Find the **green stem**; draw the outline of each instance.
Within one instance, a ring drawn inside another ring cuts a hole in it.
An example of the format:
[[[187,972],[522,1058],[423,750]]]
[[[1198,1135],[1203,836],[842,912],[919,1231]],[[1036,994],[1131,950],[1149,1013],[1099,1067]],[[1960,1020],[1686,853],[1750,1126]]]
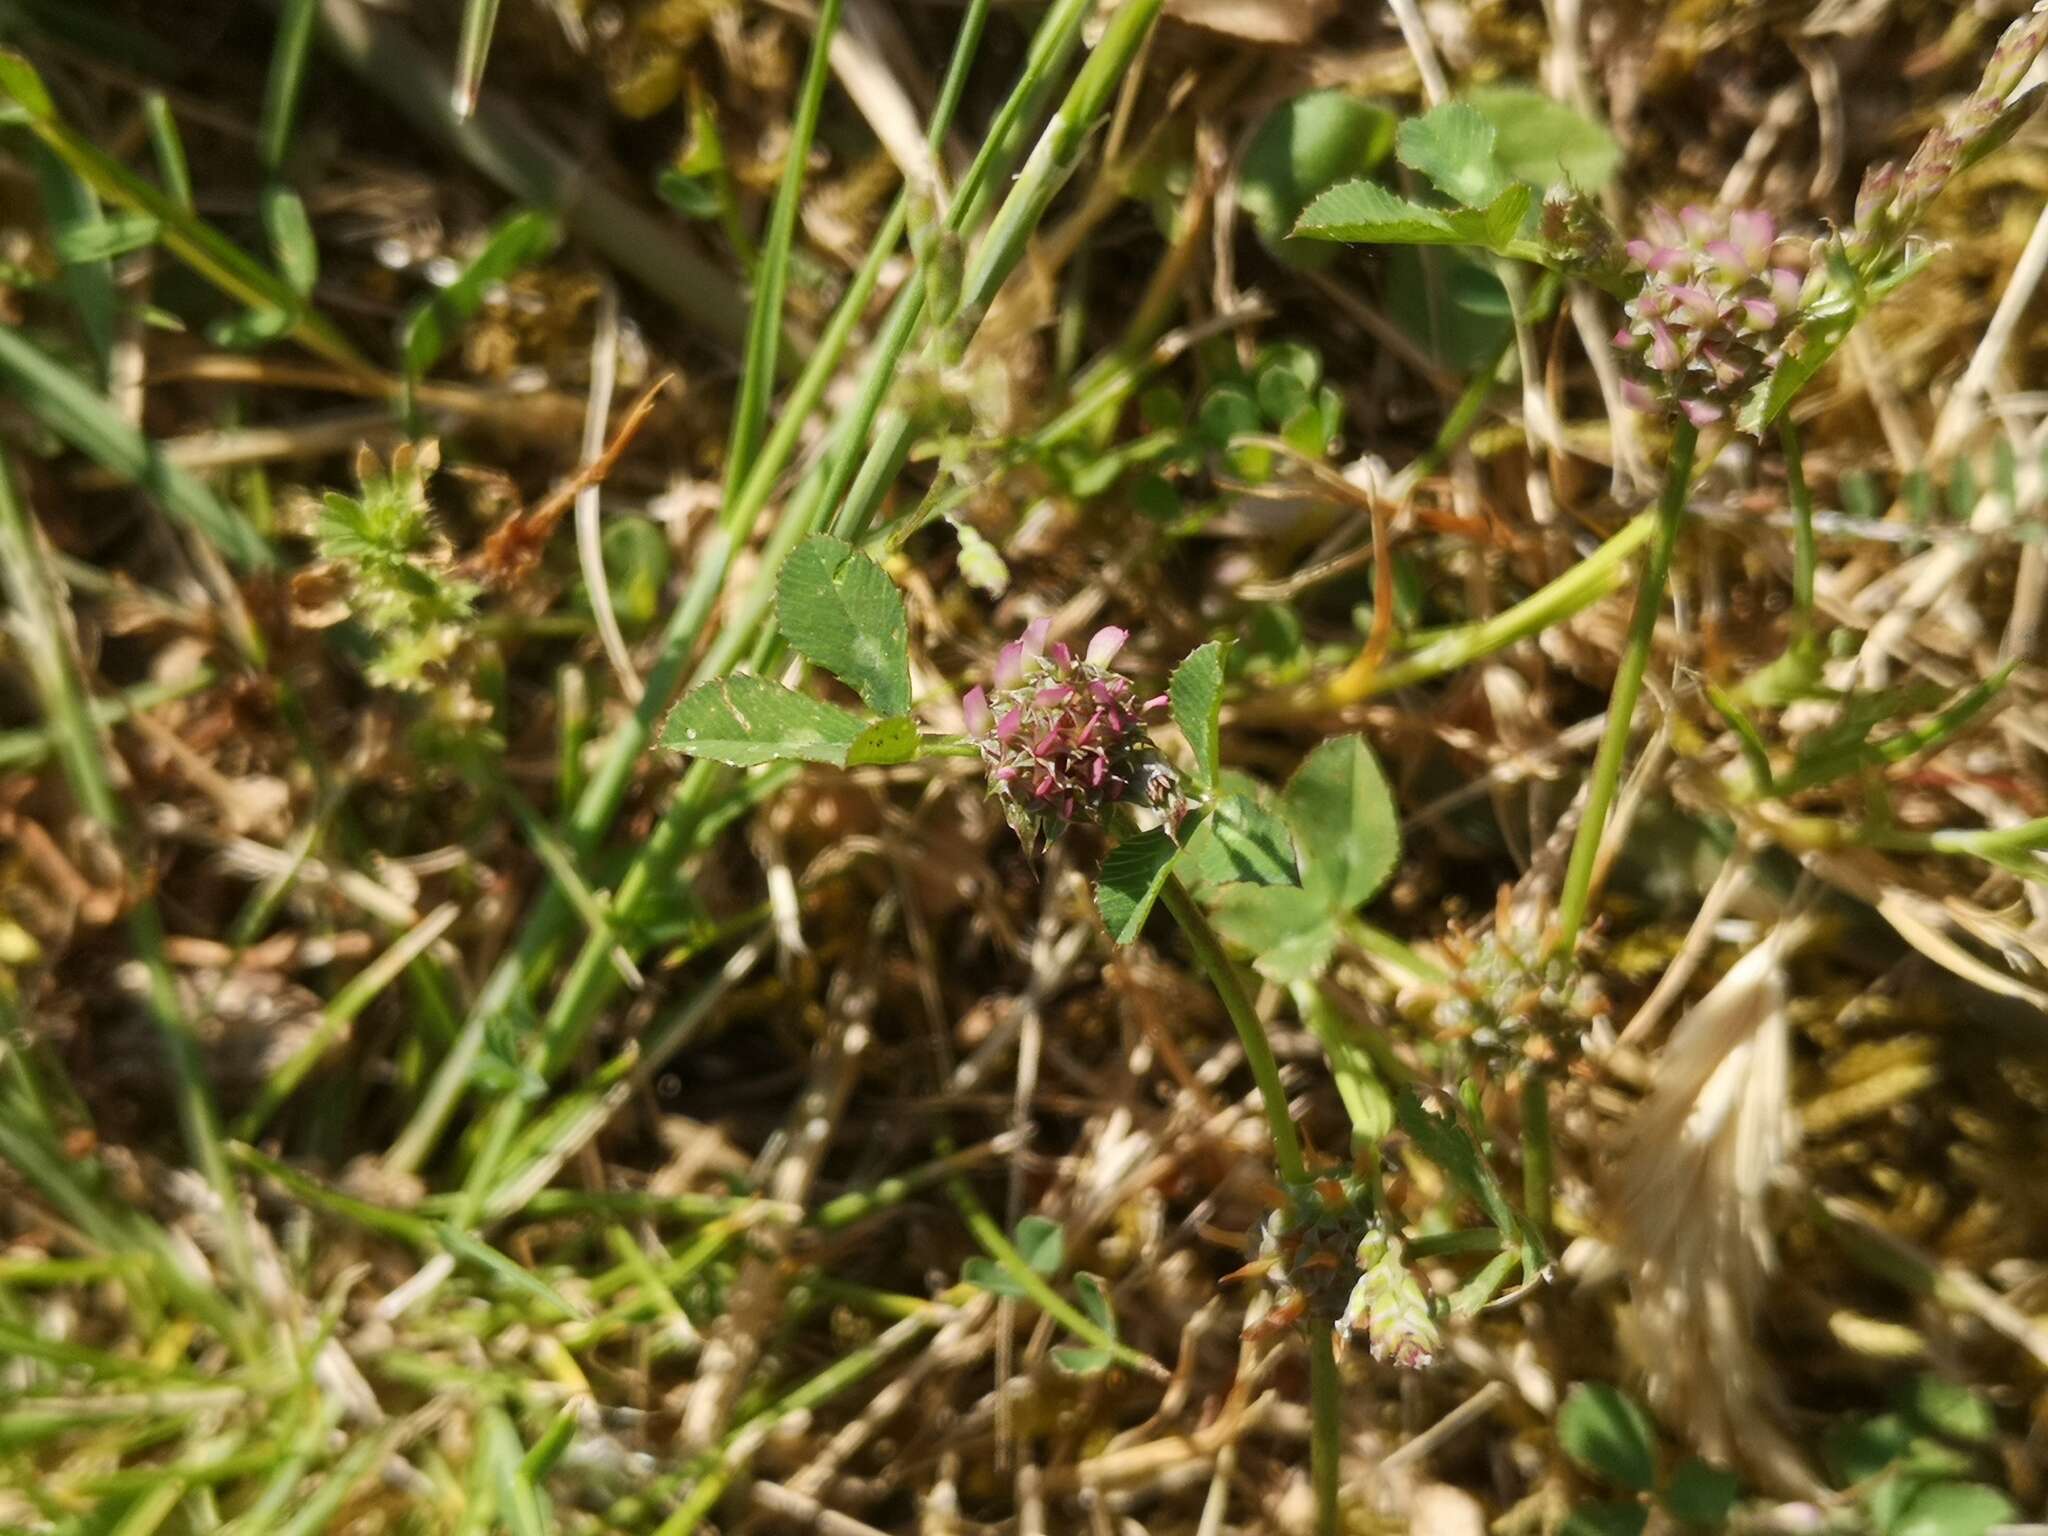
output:
[[[1236,1029],[1258,1087],[1273,1136],[1275,1163],[1283,1181],[1296,1184],[1306,1179],[1305,1163],[1277,1063],[1263,1026],[1218,935],[1178,877],[1169,874],[1163,892],[1164,902],[1187,938],[1199,964],[1219,996]]]
[[[1339,1462],[1342,1440],[1342,1384],[1335,1358],[1331,1329],[1314,1326],[1307,1331],[1312,1395],[1312,1473],[1317,1507],[1316,1536],[1339,1536],[1342,1529],[1339,1501]]]
[[[1167,1380],[1170,1374],[1159,1363],[1115,1338],[1056,1292],[1015,1248],[963,1179],[956,1174],[948,1177],[947,1186],[969,1229],[986,1252],[1038,1307],[1083,1341],[1156,1380]]]
[[[1524,1214],[1537,1231],[1547,1238],[1552,1229],[1553,1160],[1548,1079],[1540,1072],[1532,1070],[1523,1073],[1521,1100],[1521,1133],[1524,1181]]]
[[[1813,637],[1816,569],[1817,559],[1811,494],[1803,473],[1803,459],[1797,430],[1788,411],[1780,420],[1780,441],[1786,464],[1787,482],[1793,522],[1794,551],[1794,571],[1793,580],[1797,644],[1810,644]]]
[[[1571,955],[1582,927],[1590,897],[1595,862],[1612,802],[1617,792],[1632,725],[1684,513],[1697,440],[1697,429],[1682,419],[1675,425],[1664,493],[1656,509],[1649,554],[1609,702],[1604,733],[1595,760],[1583,816],[1576,834],[1560,900],[1558,930],[1552,941],[1553,954]]]
[[[1627,561],[1651,536],[1656,522],[1651,512],[1634,517],[1588,557],[1517,604],[1489,618],[1451,631],[1393,663],[1372,671],[1349,669],[1332,682],[1328,691],[1329,703],[1353,703],[1456,671],[1576,615],[1611,592],[1622,579]]]

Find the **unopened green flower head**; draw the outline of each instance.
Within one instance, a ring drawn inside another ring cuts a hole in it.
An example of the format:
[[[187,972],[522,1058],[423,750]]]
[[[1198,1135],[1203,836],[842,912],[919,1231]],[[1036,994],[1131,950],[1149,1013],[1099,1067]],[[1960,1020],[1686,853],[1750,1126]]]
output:
[[[1626,242],[1628,262],[1643,274],[1641,288],[1625,307],[1626,321],[1613,340],[1629,366],[1623,393],[1636,409],[1673,411],[1702,429],[1733,421],[1746,397],[1799,347],[1802,310],[1818,285],[1819,274],[1811,269],[1811,242],[1780,235],[1772,215],[1760,210],[1721,211],[1690,205],[1676,215],[1652,207],[1642,237]]]
[[[962,701],[967,728],[987,766],[989,787],[1011,825],[1028,844],[1055,837],[1075,822],[1101,823],[1120,806],[1149,806],[1177,821],[1185,805],[1175,775],[1152,742],[1144,718],[1165,706],[1165,696],[1139,701],[1135,682],[1111,667],[1128,634],[1115,626],[1098,630],[1081,656],[1063,643],[1049,642],[1049,621],[1040,618],[1000,652],[991,689],[975,688]]]

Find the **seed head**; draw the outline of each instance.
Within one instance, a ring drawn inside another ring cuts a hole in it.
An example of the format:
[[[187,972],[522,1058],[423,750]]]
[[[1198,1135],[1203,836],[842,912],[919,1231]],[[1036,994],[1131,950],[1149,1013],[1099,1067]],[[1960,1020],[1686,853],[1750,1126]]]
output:
[[[1063,643],[1048,643],[1049,620],[1039,619],[1000,653],[991,689],[975,688],[962,699],[966,725],[986,764],[990,789],[1012,826],[1029,845],[1056,837],[1075,821],[1100,822],[1118,805],[1139,804],[1165,810],[1176,823],[1184,806],[1176,778],[1151,741],[1144,718],[1167,704],[1165,696],[1139,701],[1135,682],[1110,667],[1128,634],[1114,626],[1097,631],[1081,657]]]
[[[1643,237],[1626,242],[1628,262],[1643,275],[1641,287],[1625,307],[1627,321],[1613,341],[1631,365],[1624,392],[1637,409],[1681,412],[1697,428],[1733,420],[1744,398],[1800,345],[1800,317],[1818,277],[1810,269],[1811,242],[1779,235],[1774,218],[1760,210],[1712,210],[1693,206],[1675,216],[1660,208],[1651,209]]]

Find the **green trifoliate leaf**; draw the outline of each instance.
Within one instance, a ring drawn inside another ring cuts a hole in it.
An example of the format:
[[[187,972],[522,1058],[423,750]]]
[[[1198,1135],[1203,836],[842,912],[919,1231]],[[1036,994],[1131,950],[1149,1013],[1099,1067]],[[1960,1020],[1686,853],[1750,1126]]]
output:
[[[1306,866],[1303,884],[1336,913],[1348,913],[1373,897],[1391,876],[1400,852],[1399,822],[1392,795],[1375,757],[1361,736],[1354,735],[1323,743],[1313,751],[1282,793],[1282,814],[1293,831]]]
[[[1073,1278],[1076,1295],[1082,1311],[1112,1340],[1118,1336],[1117,1324],[1112,1305],[1103,1281],[1094,1274],[1083,1271],[1075,1274]]]
[[[1393,142],[1396,121],[1390,113],[1338,89],[1325,89],[1295,97],[1276,106],[1254,133],[1239,178],[1239,203],[1264,241],[1277,245],[1288,235],[1301,211],[1315,196],[1338,182],[1367,174],[1384,159]]]
[[[2002,1492],[1984,1485],[1959,1482],[1935,1482],[1914,1490],[1885,1529],[1885,1536],[1984,1536],[1992,1527],[2011,1523],[2019,1518],[2014,1505]]]
[[[780,574],[777,593],[778,621],[783,635],[807,659],[851,686],[878,713],[891,716],[906,714],[910,706],[907,621],[901,591],[873,561],[838,539],[820,534],[805,541],[789,555]]]
[[[1675,1468],[1662,1494],[1664,1504],[1677,1518],[1689,1525],[1717,1529],[1725,1522],[1740,1493],[1740,1485],[1734,1474],[1695,1458],[1687,1458]]]
[[[1225,937],[1252,954],[1254,968],[1269,979],[1284,984],[1317,979],[1326,968],[1340,936],[1327,902],[1319,895],[1292,885],[1232,885],[1223,890],[1213,912],[1216,926]]]
[[[1503,251],[1519,230],[1533,198],[1525,185],[1510,185],[1482,208],[1437,209],[1405,199],[1372,182],[1358,181],[1332,188],[1308,207],[1295,228],[1296,235],[1356,243],[1419,245],[1473,245]]]
[[[986,1257],[976,1256],[967,1259],[962,1266],[961,1275],[962,1281],[990,1294],[1011,1299],[1026,1299],[1029,1294],[1025,1287],[1005,1269]]]
[[[1065,1373],[1080,1376],[1096,1375],[1111,1368],[1115,1362],[1115,1355],[1099,1346],[1055,1346],[1049,1353],[1054,1364]]]
[[[1585,192],[1597,192],[1614,174],[1622,161],[1621,149],[1607,127],[1534,88],[1524,85],[1505,84],[1474,89],[1464,99],[1495,128],[1494,160],[1508,176],[1544,189],[1565,181]]]
[[[1202,888],[1243,882],[1258,885],[1295,885],[1297,880],[1293,842],[1285,822],[1247,795],[1227,794],[1217,801],[1203,825],[1185,841],[1186,851],[1178,868],[1189,885]]]
[[[1493,202],[1508,187],[1508,178],[1495,159],[1495,128],[1475,107],[1463,102],[1448,102],[1400,125],[1396,140],[1397,155],[1403,164],[1427,177],[1440,193],[1465,208],[1484,208]]]
[[[1042,1275],[1049,1276],[1057,1272],[1063,1260],[1064,1248],[1064,1234],[1060,1225],[1046,1218],[1033,1215],[1023,1217],[1018,1223],[1010,1241],[1029,1268]]]
[[[1656,1483],[1656,1454],[1654,1433],[1646,1412],[1628,1396],[1607,1383],[1583,1382],[1572,1388],[1558,1414],[1557,1431],[1560,1447],[1581,1469],[1616,1486],[1640,1492],[1650,1491]]]
[[[1097,889],[1097,906],[1116,945],[1128,945],[1136,939],[1164,887],[1179,849],[1165,830],[1156,828],[1122,840],[1104,859]]]
[[[748,674],[741,674],[694,689],[674,707],[663,730],[662,745],[683,754],[735,766],[750,766],[783,758],[845,765],[852,745],[862,735],[866,722],[849,711]]]
[[[920,734],[913,720],[907,716],[877,722],[864,729],[847,750],[846,763],[847,767],[895,765],[912,761],[918,756],[921,744]]]

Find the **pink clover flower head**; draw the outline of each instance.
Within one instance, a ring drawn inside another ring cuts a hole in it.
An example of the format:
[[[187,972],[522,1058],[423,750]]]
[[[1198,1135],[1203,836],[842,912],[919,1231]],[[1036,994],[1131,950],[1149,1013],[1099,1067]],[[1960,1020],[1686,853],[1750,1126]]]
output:
[[[1822,278],[1810,241],[1783,235],[1770,213],[1753,209],[1719,210],[1690,205],[1677,215],[1653,206],[1644,217],[1644,237],[1627,242],[1625,253],[1641,284],[1624,308],[1626,321],[1613,340],[1626,365],[1624,397],[1638,410],[1661,411],[1704,428],[1735,421],[1746,397],[1801,348],[1804,306],[1817,296]]]
[[[1066,644],[1049,641],[1049,622],[1041,618],[999,653],[991,689],[973,689],[963,700],[963,717],[987,767],[989,788],[1010,824],[1030,846],[1056,837],[1075,821],[1101,822],[1119,805],[1141,805],[1163,810],[1176,820],[1185,805],[1175,776],[1150,739],[1145,718],[1165,706],[1165,696],[1141,701],[1135,683],[1110,665],[1129,636],[1114,625],[1098,630],[1079,657]]]

